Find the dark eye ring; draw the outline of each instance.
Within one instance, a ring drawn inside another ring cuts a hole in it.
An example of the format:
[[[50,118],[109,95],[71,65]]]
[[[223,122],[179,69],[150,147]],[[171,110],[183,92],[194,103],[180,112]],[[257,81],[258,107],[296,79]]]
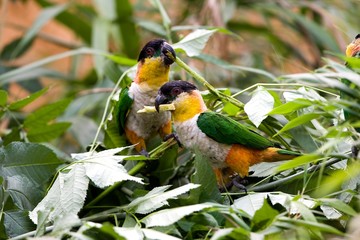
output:
[[[181,89],[177,87],[173,88],[171,92],[172,94],[172,95],[176,96],[180,94],[181,93]]]
[[[154,49],[152,47],[148,47],[146,50],[146,55],[149,56],[153,56],[154,54]]]

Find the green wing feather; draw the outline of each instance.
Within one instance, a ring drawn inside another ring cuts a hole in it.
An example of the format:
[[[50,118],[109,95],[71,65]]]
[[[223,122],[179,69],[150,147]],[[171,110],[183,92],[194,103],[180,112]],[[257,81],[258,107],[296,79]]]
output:
[[[201,131],[211,138],[218,142],[226,144],[240,144],[251,148],[258,149],[263,149],[274,146],[274,143],[270,141],[264,137],[250,130],[244,126],[232,119],[217,113],[208,111],[210,112],[204,112],[199,115],[197,122],[197,124]]]
[[[119,130],[119,134],[121,135],[124,133],[125,127],[126,115],[127,117],[128,112],[132,105],[133,101],[133,100],[129,95],[128,93],[129,89],[127,88],[123,88],[120,93],[119,98],[119,100],[116,105],[115,110],[116,122]]]

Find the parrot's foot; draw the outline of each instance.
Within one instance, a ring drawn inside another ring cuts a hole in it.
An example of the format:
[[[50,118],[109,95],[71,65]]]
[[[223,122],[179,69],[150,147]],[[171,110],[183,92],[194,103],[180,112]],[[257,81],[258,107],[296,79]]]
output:
[[[245,178],[243,178],[238,175],[234,177],[231,182],[232,182],[233,185],[240,190],[243,190],[247,195],[247,190],[245,186],[247,183],[248,185],[248,180]]]
[[[144,156],[147,157],[149,157],[150,156],[148,152],[144,149],[142,149],[139,153]]]
[[[354,159],[358,158],[358,155],[360,150],[360,146],[353,145],[351,149],[352,155],[352,156]]]
[[[163,141],[166,141],[172,138],[174,138],[176,141],[179,147],[182,147],[182,145],[179,139],[177,134],[176,133],[172,133],[167,135],[163,138]]]
[[[219,191],[221,192],[225,192],[231,188],[233,186],[234,186],[240,190],[243,190],[247,195],[247,190],[245,186],[247,183],[248,185],[248,180],[245,178],[240,177],[239,175],[236,175],[232,177],[231,181],[226,184],[225,186],[221,187],[219,187]]]

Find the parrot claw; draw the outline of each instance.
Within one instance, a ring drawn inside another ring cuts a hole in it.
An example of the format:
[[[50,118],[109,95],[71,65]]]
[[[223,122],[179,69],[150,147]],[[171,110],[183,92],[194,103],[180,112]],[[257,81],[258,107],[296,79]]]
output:
[[[174,138],[176,141],[179,147],[183,147],[179,139],[177,134],[176,133],[172,133],[167,135],[162,139],[165,141],[170,140],[168,139]]]
[[[240,190],[243,190],[247,196],[247,193],[248,195],[247,190],[245,186],[248,182],[249,181],[244,178],[242,178],[238,175],[234,177],[231,182],[232,182],[233,185]]]
[[[238,175],[234,176],[233,177],[229,183],[228,183],[224,186],[219,188],[220,193],[221,192],[224,192],[231,188],[233,186],[234,186],[240,190],[243,190],[247,196],[247,194],[248,194],[245,186],[248,182],[248,180],[244,178],[242,178]]]
[[[144,149],[142,149],[139,153],[144,156],[146,157],[150,157],[149,153]]]

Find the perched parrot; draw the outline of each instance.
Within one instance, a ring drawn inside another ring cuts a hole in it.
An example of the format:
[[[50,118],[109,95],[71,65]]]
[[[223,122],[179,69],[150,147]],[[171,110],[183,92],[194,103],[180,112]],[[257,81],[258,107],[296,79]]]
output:
[[[282,149],[275,147],[273,142],[258,134],[250,130],[233,119],[207,109],[200,93],[194,85],[185,81],[178,80],[166,83],[160,89],[155,101],[155,107],[159,112],[159,105],[167,103],[173,103],[176,109],[172,111],[172,119],[177,136],[180,142],[187,148],[193,151],[196,150],[209,160],[214,170],[219,188],[227,188],[233,185],[240,186],[239,182],[235,183],[235,176],[238,175],[242,178],[248,176],[249,167],[260,162],[271,162],[291,159],[300,155],[300,153]]]
[[[120,134],[125,133],[127,140],[132,144],[136,144],[135,148],[140,154],[148,155],[146,147],[146,141],[157,134],[164,137],[172,132],[171,119],[171,115],[168,111],[160,114],[156,113],[137,113],[137,111],[148,105],[153,105],[159,88],[165,83],[169,81],[169,70],[171,65],[176,57],[174,49],[163,39],[156,39],[149,42],[144,46],[139,55],[136,75],[129,88],[123,88],[119,96],[119,100],[116,105],[116,119]]]
[[[360,58],[360,34],[358,34],[352,42],[347,46],[346,51],[346,56],[349,57],[353,57]],[[347,120],[354,121],[358,121],[360,120],[357,116],[353,115],[349,112],[348,111],[344,111],[345,119]],[[345,79],[341,79],[343,80],[341,81],[352,88],[355,88],[355,84],[352,84],[349,80]],[[342,98],[346,99],[348,98],[346,94],[342,92],[340,94]],[[356,132],[360,132],[360,128],[356,128]],[[348,100],[353,100],[350,96]]]
[[[357,34],[352,42],[347,46],[346,51],[346,56],[349,57],[353,57],[360,58],[360,34]],[[344,116],[346,120],[355,122],[360,120],[359,117],[346,110],[344,110]],[[343,92],[340,92],[340,97],[349,101],[357,101],[357,99],[355,99]],[[359,152],[360,146],[353,146],[352,149],[352,153],[354,158],[356,158],[357,157]],[[350,82],[349,80],[345,79],[341,79],[342,82],[352,88],[356,88],[356,85]],[[360,133],[360,127],[356,127],[355,130]],[[347,62],[346,65],[348,65]],[[360,104],[360,102],[357,103]]]

